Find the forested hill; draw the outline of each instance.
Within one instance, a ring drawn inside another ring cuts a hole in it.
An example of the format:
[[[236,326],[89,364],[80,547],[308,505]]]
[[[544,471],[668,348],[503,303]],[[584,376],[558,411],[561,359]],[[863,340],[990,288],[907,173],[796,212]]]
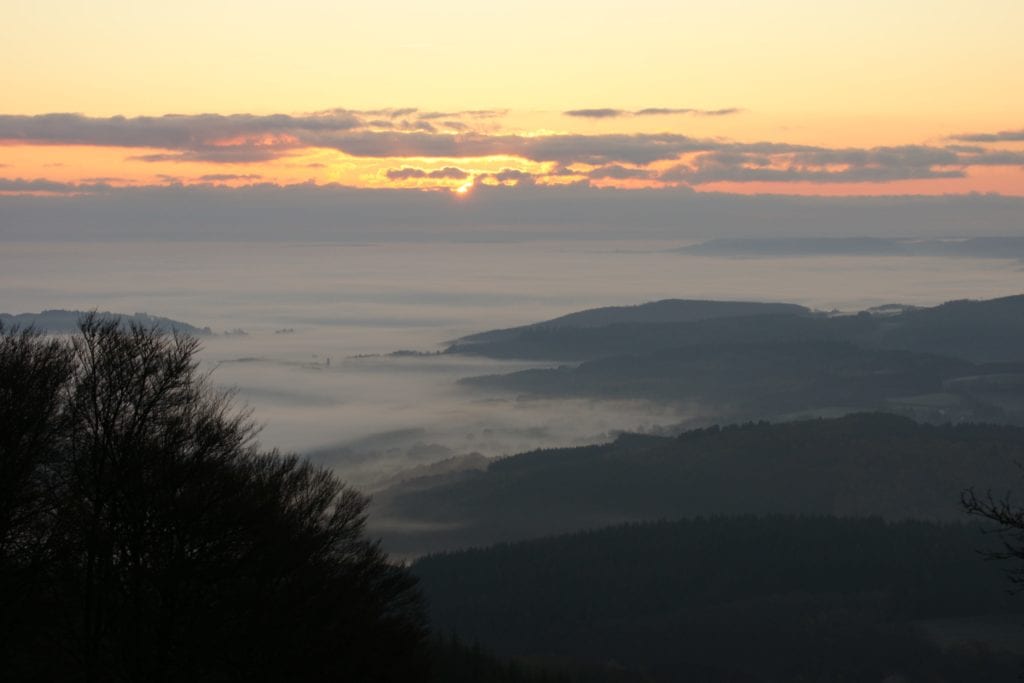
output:
[[[778,314],[795,315],[810,315],[810,309],[794,304],[727,301],[669,299],[630,306],[610,306],[576,312],[545,321],[529,325],[485,332],[467,336],[457,340],[458,344],[488,342],[515,338],[522,333],[539,328],[590,328],[624,324],[654,324],[688,322],[719,318]]]
[[[963,420],[1024,424],[1024,363],[983,364],[934,354],[901,350],[869,348],[845,342],[820,341],[706,344],[589,360],[579,365],[529,369],[506,374],[471,377],[459,380],[465,386],[549,397],[641,399],[682,404],[688,413],[732,421],[787,418],[796,415],[830,415],[869,410],[883,410],[935,422]]]
[[[983,301],[956,301],[929,308],[902,310],[894,315],[876,315],[866,312],[856,315],[834,316],[807,313],[805,309],[789,310],[765,309],[761,315],[753,315],[749,310],[728,308],[727,302],[715,302],[726,307],[713,317],[678,319],[610,319],[604,324],[573,325],[539,324],[475,335],[458,340],[446,349],[450,353],[465,353],[491,357],[579,361],[616,355],[649,353],[657,350],[707,344],[828,341],[842,341],[874,348],[907,350],[952,356],[976,362],[1024,361],[1024,345],[1018,342],[1024,335],[1024,294]]]
[[[836,419],[773,424],[761,423],[689,431],[676,438],[624,435],[612,443],[576,448],[539,450],[493,461],[485,471],[465,473],[458,477],[414,480],[375,494],[370,524],[392,552],[414,555],[432,551],[537,537],[624,522],[726,514],[823,514],[952,520],[961,519],[960,494],[968,486],[1000,493],[1015,487],[1022,477],[1018,462],[1024,462],[1024,429],[990,425],[933,426],[886,414],[858,414]]]
[[[8,314],[0,312],[0,323],[5,327],[18,327],[22,329],[31,327],[37,331],[56,334],[65,334],[78,332],[79,322],[90,313],[85,311],[54,309],[35,313]],[[194,336],[204,336],[212,334],[209,327],[200,328],[184,322],[145,313],[136,313],[131,315],[107,312],[97,312],[96,319],[100,321],[118,319],[123,326],[136,324],[146,328],[155,328],[167,332],[185,333]]]
[[[741,517],[649,523],[423,558],[412,565],[428,601],[433,624],[506,654],[570,658],[647,672],[658,681],[913,681],[1016,681],[1024,639],[1019,615],[1005,616],[1024,607],[1024,599],[1007,597],[1001,568],[981,560],[976,552],[997,542],[972,525],[829,518]],[[985,624],[1000,624],[999,642],[985,641]],[[1014,647],[1017,656],[999,650]]]

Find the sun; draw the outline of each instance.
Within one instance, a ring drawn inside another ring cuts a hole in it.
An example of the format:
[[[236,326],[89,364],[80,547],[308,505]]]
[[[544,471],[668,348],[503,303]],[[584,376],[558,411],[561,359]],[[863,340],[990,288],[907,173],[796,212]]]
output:
[[[472,181],[456,187],[454,191],[457,195],[463,196],[467,195],[473,187]]]

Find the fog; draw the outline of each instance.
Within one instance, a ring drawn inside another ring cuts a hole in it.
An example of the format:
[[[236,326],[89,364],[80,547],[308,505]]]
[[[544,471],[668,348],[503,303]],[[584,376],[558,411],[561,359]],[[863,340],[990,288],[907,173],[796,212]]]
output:
[[[891,302],[926,305],[959,298],[985,298],[1020,293],[1021,264],[1011,259],[853,256],[728,259],[673,253],[681,242],[621,241],[417,244],[129,243],[81,244],[5,243],[0,250],[0,312],[16,313],[55,308],[145,312],[212,328],[216,334],[203,340],[202,365],[217,386],[234,389],[262,425],[262,445],[307,453],[364,487],[404,466],[475,452],[491,457],[544,446],[583,444],[607,438],[619,430],[658,430],[701,418],[700,406],[668,407],[634,402],[520,400],[516,396],[476,393],[455,383],[458,378],[538,366],[450,356],[384,357],[393,350],[438,351],[450,340],[472,332],[529,323],[586,308],[670,298],[699,298],[793,302],[821,309],[855,310]]]

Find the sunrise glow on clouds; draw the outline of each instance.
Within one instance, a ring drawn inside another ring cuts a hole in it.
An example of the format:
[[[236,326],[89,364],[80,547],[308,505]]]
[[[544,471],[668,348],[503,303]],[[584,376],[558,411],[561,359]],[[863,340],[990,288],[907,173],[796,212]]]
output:
[[[672,188],[745,194],[860,195],[996,193],[1024,196],[1024,56],[1014,28],[1024,24],[1022,3],[989,2],[972,10],[960,2],[837,3],[733,1],[711,7],[649,0],[632,3],[524,3],[491,7],[460,1],[436,7],[404,2],[386,11],[328,2],[177,4],[171,9],[114,1],[86,4],[7,2],[0,51],[7,65],[0,116],[0,194],[94,194],[118,187],[200,185],[226,187],[305,184],[466,192],[480,185],[545,187],[575,184],[598,188]]]

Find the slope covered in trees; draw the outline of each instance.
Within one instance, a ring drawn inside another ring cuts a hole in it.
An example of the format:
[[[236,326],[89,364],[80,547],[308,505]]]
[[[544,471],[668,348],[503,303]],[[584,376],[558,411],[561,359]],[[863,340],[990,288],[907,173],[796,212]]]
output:
[[[761,316],[738,313],[698,319],[667,321],[617,321],[598,326],[532,325],[497,334],[485,333],[457,341],[449,347],[448,352],[481,355],[489,357],[579,361],[616,355],[648,353],[665,349],[714,344],[829,341],[842,341],[873,348],[906,350],[951,356],[979,363],[1024,361],[1024,346],[1018,343],[1024,333],[1024,294],[983,301],[956,301],[929,308],[902,310],[895,315],[872,315],[868,313],[842,316],[793,312],[772,312]]]
[[[1024,645],[1024,627],[1016,627],[1017,652],[1005,652],[968,628],[972,624],[1013,621],[1015,617],[1000,616],[1022,608],[1021,599],[1008,600],[1000,567],[980,561],[976,551],[994,541],[972,525],[913,522],[886,523],[878,519],[734,517],[627,525],[603,530],[421,558],[412,568],[422,583],[434,622],[505,654],[569,658],[647,673],[653,680],[766,681],[1013,681],[1019,673]],[[943,637],[941,625],[960,624],[959,643]]]
[[[1024,295],[984,301],[957,301],[930,308],[892,307],[845,317],[767,309],[764,315],[748,315],[743,307],[718,309],[715,317],[672,322],[634,321],[582,326],[547,323],[477,335],[455,342],[447,352],[506,358],[571,361],[575,364],[462,379],[463,386],[535,396],[642,399],[685,406],[688,413],[719,421],[771,419],[805,413],[825,415],[862,410],[882,410],[933,421],[987,421],[1024,425],[1024,344]]]
[[[253,440],[255,429],[247,414],[232,407],[228,396],[213,391],[196,371],[196,340],[90,316],[74,338],[45,338],[32,333],[0,332],[0,676],[3,680],[164,681],[278,680],[412,680],[424,674],[426,627],[414,578],[363,534],[367,500],[327,471],[293,456],[260,451]]]
[[[931,426],[886,414],[857,414],[837,419],[801,421],[777,424],[761,423],[689,431],[675,438],[625,434],[612,443],[576,448],[539,450],[493,461],[485,471],[469,472],[457,478],[414,480],[376,494],[371,522],[394,552],[411,554],[536,537],[630,521],[668,519],[692,516],[777,513],[961,520],[960,492],[969,486],[1003,492],[1021,476],[1017,462],[1024,462],[1024,429],[980,424]]]
[[[776,314],[805,315],[811,313],[807,308],[794,304],[726,301],[668,299],[631,306],[609,306],[572,313],[549,320],[525,326],[489,331],[460,338],[459,343],[477,343],[516,339],[519,335],[541,328],[592,328],[625,324],[655,324],[688,322],[727,317],[738,317]]]
[[[722,421],[777,417],[801,411],[842,410],[899,410],[938,421],[953,419],[996,420],[1004,422],[1024,422],[1024,412],[977,378],[991,376],[1020,379],[1008,387],[1024,394],[1024,363],[987,365],[925,353],[867,348],[844,342],[791,342],[718,344],[668,349],[645,354],[616,356],[584,362],[578,366],[525,370],[507,374],[466,378],[460,382],[466,386],[553,397],[633,398],[690,405],[697,414],[714,416]]]

